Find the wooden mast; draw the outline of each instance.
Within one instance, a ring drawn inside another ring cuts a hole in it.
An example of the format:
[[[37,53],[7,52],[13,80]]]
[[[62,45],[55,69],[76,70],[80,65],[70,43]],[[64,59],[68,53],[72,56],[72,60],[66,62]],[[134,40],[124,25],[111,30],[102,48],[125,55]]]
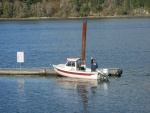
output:
[[[85,21],[83,22],[82,35],[82,54],[81,55],[82,65],[85,65],[85,59],[86,45],[86,34],[87,26],[87,22]]]

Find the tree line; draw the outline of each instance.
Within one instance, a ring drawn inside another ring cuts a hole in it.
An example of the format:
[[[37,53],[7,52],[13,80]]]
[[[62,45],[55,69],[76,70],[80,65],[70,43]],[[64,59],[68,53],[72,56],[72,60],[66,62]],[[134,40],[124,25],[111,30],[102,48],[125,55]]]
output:
[[[60,10],[59,9],[59,1],[61,0],[0,0],[0,17],[3,18],[19,18],[36,17],[51,17],[55,15],[56,11]]]
[[[133,14],[136,12],[132,12],[136,9],[137,9],[142,12],[143,10],[149,12],[150,10],[150,0],[0,0],[0,18],[19,18],[38,17],[77,17],[96,16],[105,16],[122,15],[126,15]]]

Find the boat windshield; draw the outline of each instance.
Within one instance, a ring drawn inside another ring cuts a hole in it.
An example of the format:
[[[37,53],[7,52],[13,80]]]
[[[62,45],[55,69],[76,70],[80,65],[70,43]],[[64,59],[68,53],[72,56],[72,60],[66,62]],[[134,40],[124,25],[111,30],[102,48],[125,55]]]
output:
[[[75,67],[75,62],[74,62],[68,61],[70,62],[67,62],[66,66]]]

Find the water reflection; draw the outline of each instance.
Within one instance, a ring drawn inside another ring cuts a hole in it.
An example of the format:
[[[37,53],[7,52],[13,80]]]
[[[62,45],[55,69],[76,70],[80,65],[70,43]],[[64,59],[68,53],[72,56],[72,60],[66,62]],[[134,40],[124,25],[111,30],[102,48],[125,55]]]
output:
[[[99,83],[99,81],[98,80],[94,80],[82,79],[71,78],[65,77],[57,77],[56,82],[57,80],[57,84],[58,83],[64,87],[66,88],[77,89],[77,86],[82,85],[87,85],[93,87],[97,87]]]
[[[91,95],[93,98],[95,94],[98,93],[99,87],[103,87],[101,88],[105,91],[103,92],[107,92],[108,89],[109,81],[94,80],[82,79],[69,78],[65,77],[58,77],[56,80],[57,83],[62,87],[66,89],[72,89],[76,91],[78,95],[80,100],[78,101],[82,101],[79,103],[82,103],[83,107],[83,112],[86,112],[84,113],[88,112],[88,104],[91,98],[90,99]]]
[[[24,92],[24,86],[25,82],[24,79],[19,79],[18,82],[18,90],[19,94],[23,94]]]
[[[20,79],[16,82],[18,82],[18,95],[19,93],[18,98],[18,110],[21,109],[22,105],[26,100],[25,95],[25,86],[24,88],[25,84],[25,80],[24,79]]]

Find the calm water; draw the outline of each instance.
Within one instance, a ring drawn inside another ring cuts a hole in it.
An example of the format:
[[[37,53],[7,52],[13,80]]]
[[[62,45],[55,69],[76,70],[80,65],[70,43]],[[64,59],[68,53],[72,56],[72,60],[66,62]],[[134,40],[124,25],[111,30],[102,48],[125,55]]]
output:
[[[124,18],[120,19],[114,18],[116,19],[87,19],[87,37],[86,62],[89,67],[91,56],[95,58],[99,65],[99,67],[120,67],[124,72],[121,78],[110,78],[109,82],[105,82],[93,81],[54,77],[47,77],[17,76],[13,77],[7,76],[0,76],[0,113],[51,113],[56,112],[61,113],[98,113],[102,112],[109,113],[149,113],[150,109],[150,36],[150,18]],[[25,61],[21,66],[26,68],[35,67],[50,67],[50,64],[64,63],[67,57],[80,57],[81,47],[82,25],[83,19],[80,20],[44,20],[22,21],[0,21],[0,68],[17,68],[21,65],[17,64],[16,57],[17,51],[24,51],[25,55]]]

